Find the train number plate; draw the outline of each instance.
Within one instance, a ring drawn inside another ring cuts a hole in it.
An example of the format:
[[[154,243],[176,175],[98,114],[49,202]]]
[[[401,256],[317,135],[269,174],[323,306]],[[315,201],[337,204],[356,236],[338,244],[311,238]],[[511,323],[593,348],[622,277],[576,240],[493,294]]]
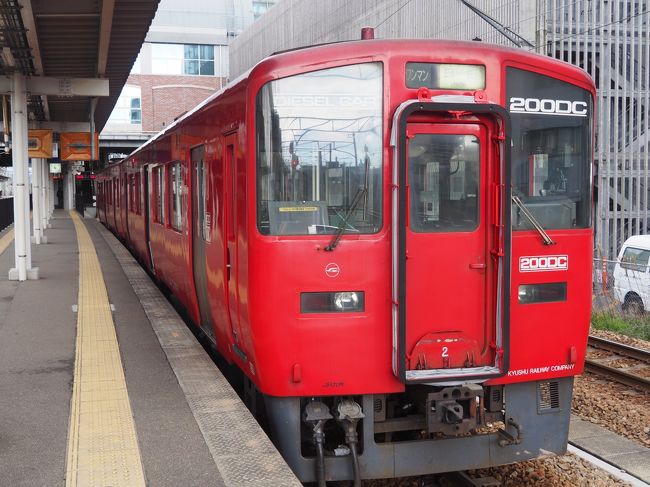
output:
[[[568,255],[547,255],[543,256],[524,256],[519,258],[519,272],[532,272],[555,271],[563,271],[568,270]]]

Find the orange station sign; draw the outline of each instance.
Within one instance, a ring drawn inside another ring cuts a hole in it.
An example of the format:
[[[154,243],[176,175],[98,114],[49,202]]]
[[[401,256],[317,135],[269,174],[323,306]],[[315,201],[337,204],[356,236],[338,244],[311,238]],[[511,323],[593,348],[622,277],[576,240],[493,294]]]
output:
[[[98,133],[94,133],[95,143],[95,154],[91,156],[91,141],[89,132],[64,132],[60,134],[60,159],[68,161],[86,161],[99,159],[99,140]]]
[[[52,150],[53,134],[52,130],[28,130],[28,156],[31,158],[52,158]]]

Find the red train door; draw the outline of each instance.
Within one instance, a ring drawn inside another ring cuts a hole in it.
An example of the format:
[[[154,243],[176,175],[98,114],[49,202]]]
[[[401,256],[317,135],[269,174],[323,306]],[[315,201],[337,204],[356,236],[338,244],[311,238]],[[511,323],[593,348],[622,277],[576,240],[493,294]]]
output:
[[[131,201],[131,194],[134,190],[132,182],[133,180],[133,175],[124,174],[123,180],[124,188],[125,188],[124,195],[124,202],[122,210],[123,220],[123,231],[127,242],[130,242],[129,215],[129,211],[133,209],[130,207]]]
[[[224,146],[224,209],[225,237],[226,287],[226,302],[233,341],[233,349],[241,359],[246,360],[245,354],[242,349],[239,322],[238,262],[237,227],[237,201],[239,196],[237,192],[237,183],[236,134],[230,134],[225,137]]]
[[[499,127],[493,116],[471,116],[466,123],[446,117],[432,117],[427,122],[403,123],[404,135],[400,160],[401,190],[398,206],[400,240],[397,245],[399,276],[398,288],[401,377],[405,382],[432,382],[494,376],[503,374],[504,318],[504,266],[502,246],[504,239],[502,220],[504,204],[502,199],[503,165],[500,161]]]
[[[150,212],[151,200],[150,184],[149,181],[150,173],[148,165],[144,165],[142,169],[143,179],[143,195],[144,207],[143,211],[144,217],[144,226],[147,258],[151,272],[155,272],[150,236],[150,222],[153,217]]]
[[[205,160],[205,147],[202,145],[191,149],[192,181],[192,255],[193,275],[199,311],[200,327],[212,341],[216,342],[210,310],[210,302],[208,292],[208,283],[206,269],[206,244],[209,240],[210,222],[206,219],[207,211],[206,206],[208,170]]]

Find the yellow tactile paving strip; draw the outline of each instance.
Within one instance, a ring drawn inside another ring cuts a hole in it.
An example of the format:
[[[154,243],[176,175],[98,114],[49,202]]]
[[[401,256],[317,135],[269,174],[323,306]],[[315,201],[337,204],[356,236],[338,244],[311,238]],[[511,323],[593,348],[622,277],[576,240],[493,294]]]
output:
[[[0,238],[0,254],[2,254],[12,242],[14,237],[14,230],[12,227],[5,235]]]
[[[68,443],[66,487],[138,487],[146,485],[143,468],[111,311],[100,265],[90,236],[76,211],[70,211],[78,238],[80,275],[79,282],[76,352]]]

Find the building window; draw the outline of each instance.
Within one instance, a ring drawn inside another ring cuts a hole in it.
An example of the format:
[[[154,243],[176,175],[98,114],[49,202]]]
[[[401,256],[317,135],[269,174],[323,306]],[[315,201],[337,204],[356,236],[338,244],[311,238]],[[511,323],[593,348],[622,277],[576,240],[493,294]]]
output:
[[[152,46],[152,73],[154,74],[215,76],[215,46],[211,45],[185,44],[158,44],[154,43]]]
[[[121,93],[109,118],[107,123],[126,124],[142,124],[141,103],[141,90],[139,86],[135,86],[125,85]]]
[[[191,75],[203,75],[214,76],[214,46],[210,45],[184,45],[184,74]]]
[[[276,0],[253,0],[252,4],[253,10],[254,20],[258,20],[262,15],[266,13],[269,8],[274,5]]]
[[[133,124],[142,124],[141,109],[141,98],[132,98],[130,101],[131,106],[130,113],[130,122]]]
[[[178,230],[182,230],[182,206],[181,202],[183,181],[182,176],[182,167],[180,162],[177,162],[170,165],[168,170],[169,212],[169,222],[172,228]]]

